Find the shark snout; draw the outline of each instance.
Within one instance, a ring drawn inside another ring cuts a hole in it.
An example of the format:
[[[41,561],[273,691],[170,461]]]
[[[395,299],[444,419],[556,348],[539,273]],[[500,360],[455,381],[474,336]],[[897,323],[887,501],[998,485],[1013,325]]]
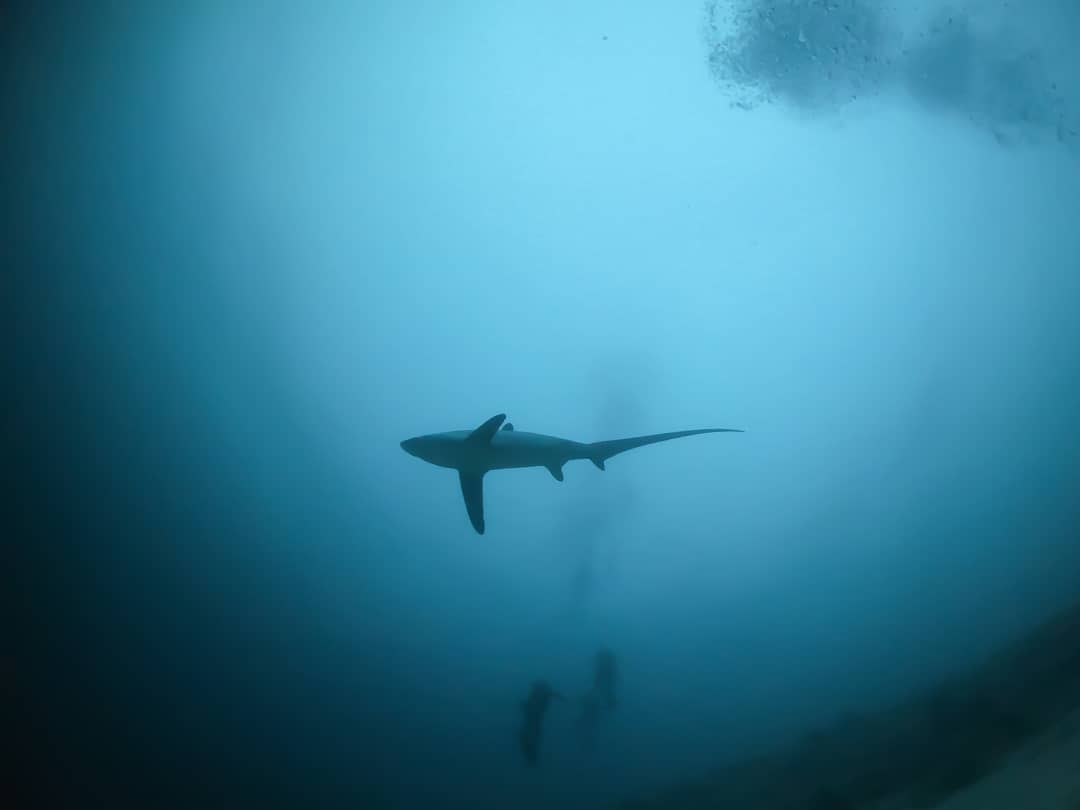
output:
[[[403,450],[411,455],[417,456],[417,439],[407,439],[400,442],[400,445]]]

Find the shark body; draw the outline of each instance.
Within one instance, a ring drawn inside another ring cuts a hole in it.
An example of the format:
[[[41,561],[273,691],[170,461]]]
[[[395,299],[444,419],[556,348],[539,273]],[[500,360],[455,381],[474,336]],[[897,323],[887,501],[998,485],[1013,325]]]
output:
[[[606,459],[630,449],[683,437],[711,433],[743,431],[737,429],[713,428],[679,431],[589,443],[584,443],[547,435],[514,430],[513,425],[505,422],[506,414],[497,414],[472,431],[462,430],[419,436],[402,441],[401,446],[407,453],[435,465],[457,470],[468,515],[475,530],[482,535],[485,530],[483,499],[483,476],[491,470],[530,467],[545,467],[557,481],[564,481],[562,467],[568,460],[589,459],[599,470],[604,470]]]

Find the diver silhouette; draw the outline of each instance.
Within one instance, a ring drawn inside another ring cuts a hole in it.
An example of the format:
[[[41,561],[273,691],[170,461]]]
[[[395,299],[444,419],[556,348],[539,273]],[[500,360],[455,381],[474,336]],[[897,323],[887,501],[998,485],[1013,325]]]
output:
[[[581,712],[578,719],[578,728],[588,742],[591,742],[598,723],[616,707],[616,690],[617,674],[615,657],[611,651],[602,647],[594,656],[593,671],[593,686],[583,697],[581,703]]]
[[[616,685],[617,677],[615,656],[611,651],[602,647],[597,653],[594,659],[594,681],[593,690],[599,695],[603,708],[608,711],[614,709],[616,702]]]
[[[544,717],[552,698],[565,699],[563,695],[553,689],[547,681],[539,680],[534,683],[527,699],[522,702],[522,711],[523,715],[522,724],[519,734],[519,740],[522,752],[527,762],[531,765],[536,763]]]

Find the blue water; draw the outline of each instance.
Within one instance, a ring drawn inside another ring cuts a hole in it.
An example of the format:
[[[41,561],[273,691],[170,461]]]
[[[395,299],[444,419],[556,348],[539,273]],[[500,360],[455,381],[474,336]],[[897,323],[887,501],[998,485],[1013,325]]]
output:
[[[43,742],[26,742],[38,791],[81,802],[394,807],[592,807],[644,795],[788,741],[846,711],[877,708],[970,663],[1080,596],[1080,148],[1079,19],[1074,2],[938,4],[898,11],[867,3],[483,3],[111,4],[90,10],[15,8],[0,21],[7,221],[3,263],[12,273],[14,363],[7,387],[15,415],[16,555],[31,565],[13,588],[30,630],[18,707]],[[398,442],[420,433],[471,429],[501,411],[520,429],[586,441],[711,426],[745,429],[637,449],[607,463],[570,462],[560,484],[543,468],[490,473],[485,482],[487,534],[472,531],[454,474],[404,454]],[[602,645],[618,658],[619,704],[586,746],[574,724]],[[540,678],[572,698],[549,709],[535,766],[518,749],[521,702]]]

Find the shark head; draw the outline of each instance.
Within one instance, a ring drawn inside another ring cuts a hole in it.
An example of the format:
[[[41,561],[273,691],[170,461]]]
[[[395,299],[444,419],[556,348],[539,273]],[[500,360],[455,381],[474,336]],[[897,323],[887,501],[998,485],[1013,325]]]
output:
[[[403,440],[400,443],[401,448],[408,454],[426,461],[432,453],[433,447],[432,437],[428,436],[419,436]]]
[[[440,466],[449,467],[457,467],[460,463],[462,451],[462,440],[447,434],[431,434],[409,438],[399,443],[405,452],[426,462]]]

